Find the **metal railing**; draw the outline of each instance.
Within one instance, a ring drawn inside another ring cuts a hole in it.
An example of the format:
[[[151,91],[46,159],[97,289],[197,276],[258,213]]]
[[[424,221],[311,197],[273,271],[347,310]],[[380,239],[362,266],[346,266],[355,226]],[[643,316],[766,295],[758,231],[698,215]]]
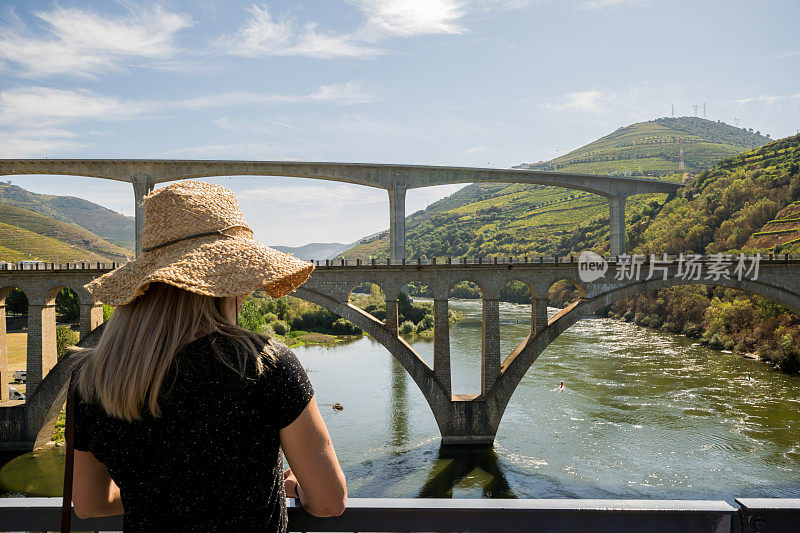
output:
[[[442,266],[538,264],[544,263],[553,264],[574,263],[578,262],[578,255],[572,254],[561,256],[507,256],[499,257],[421,258],[392,260],[388,259],[336,259],[310,260],[317,267],[344,267],[437,265]],[[37,261],[24,261],[15,263],[0,261],[0,270],[29,271],[53,271],[80,270],[107,271],[118,267],[123,263],[115,262],[80,262],[60,263]],[[761,256],[761,262],[788,262],[800,261],[800,254],[765,254]],[[658,260],[678,261],[678,255],[674,254],[657,255]],[[606,261],[615,262],[621,261],[620,257],[605,257]],[[711,256],[702,256],[702,260],[712,260]],[[650,257],[644,256],[644,264],[648,263]],[[738,255],[732,257],[737,260]],[[753,256],[744,256],[749,259]]]
[[[561,264],[570,263],[577,263],[579,255],[574,254],[562,256],[526,256],[480,257],[395,259],[336,259],[310,260],[317,267],[366,267],[389,266],[427,266],[431,265],[444,266],[489,265]],[[761,263],[782,263],[800,261],[800,254],[763,254],[760,258]],[[655,255],[658,262],[665,261],[678,262],[679,258],[677,254]],[[603,259],[613,263],[628,261],[630,256],[608,256]],[[714,256],[706,255],[701,255],[701,261],[715,262]],[[650,256],[643,256],[643,265],[649,264]],[[738,260],[739,255],[731,255],[732,261]],[[746,254],[744,257],[749,261],[754,257]]]
[[[287,500],[290,531],[319,532],[457,531],[488,532],[535,531],[539,532],[590,531],[598,533],[628,531],[700,533],[796,532],[800,523],[800,499],[737,499],[738,509],[721,500],[510,499],[387,499],[351,498],[342,516],[330,518],[313,517],[298,507],[294,500]],[[0,531],[54,531],[60,529],[60,498],[2,498],[0,502]],[[82,519],[73,516],[73,529],[80,531],[118,531],[122,529],[122,516]]]

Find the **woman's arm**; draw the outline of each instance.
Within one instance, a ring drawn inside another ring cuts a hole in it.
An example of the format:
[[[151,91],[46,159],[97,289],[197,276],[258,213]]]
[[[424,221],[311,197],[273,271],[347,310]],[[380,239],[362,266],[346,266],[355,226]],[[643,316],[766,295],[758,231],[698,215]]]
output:
[[[91,452],[74,450],[73,503],[76,515],[80,518],[115,515],[122,514],[123,510],[119,488],[111,478],[104,464],[97,460]]]
[[[327,430],[314,398],[312,397],[305,409],[294,421],[280,431],[281,446],[291,470],[298,482],[301,501],[308,512],[316,516],[338,516],[345,510],[347,496],[346,482]]]

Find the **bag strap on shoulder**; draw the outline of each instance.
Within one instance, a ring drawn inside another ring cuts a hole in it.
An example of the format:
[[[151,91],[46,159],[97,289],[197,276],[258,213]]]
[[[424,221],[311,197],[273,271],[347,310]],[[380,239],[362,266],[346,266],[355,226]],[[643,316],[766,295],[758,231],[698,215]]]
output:
[[[68,533],[71,529],[72,505],[72,492],[74,464],[75,402],[78,369],[76,368],[71,375],[67,395],[65,429],[66,455],[64,479],[62,503],[61,524],[61,533]]]

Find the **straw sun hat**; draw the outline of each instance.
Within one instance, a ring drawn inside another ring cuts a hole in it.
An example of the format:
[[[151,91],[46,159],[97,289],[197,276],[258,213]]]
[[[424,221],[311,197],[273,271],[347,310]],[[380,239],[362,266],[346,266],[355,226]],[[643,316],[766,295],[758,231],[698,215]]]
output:
[[[185,180],[158,189],[144,198],[145,222],[142,239],[142,253],[135,259],[85,285],[86,289],[102,302],[111,305],[125,305],[145,292],[151,282],[161,282],[207,296],[230,297],[249,293],[260,288],[275,299],[291,292],[309,278],[314,265],[261,244],[254,239],[253,233],[246,223],[235,196],[230,190],[214,184]]]

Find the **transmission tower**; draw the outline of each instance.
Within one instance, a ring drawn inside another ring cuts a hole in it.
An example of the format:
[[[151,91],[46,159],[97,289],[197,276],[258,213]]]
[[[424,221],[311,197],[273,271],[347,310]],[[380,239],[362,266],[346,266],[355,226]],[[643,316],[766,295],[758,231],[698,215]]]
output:
[[[693,116],[696,117],[698,116],[698,105],[693,105],[694,112]]]
[[[706,119],[706,103],[703,103],[703,118]]]
[[[675,108],[674,104],[672,104],[671,109],[671,114],[672,118],[675,118]]]
[[[734,119],[736,127],[738,128],[739,126],[739,119],[737,118]]]

